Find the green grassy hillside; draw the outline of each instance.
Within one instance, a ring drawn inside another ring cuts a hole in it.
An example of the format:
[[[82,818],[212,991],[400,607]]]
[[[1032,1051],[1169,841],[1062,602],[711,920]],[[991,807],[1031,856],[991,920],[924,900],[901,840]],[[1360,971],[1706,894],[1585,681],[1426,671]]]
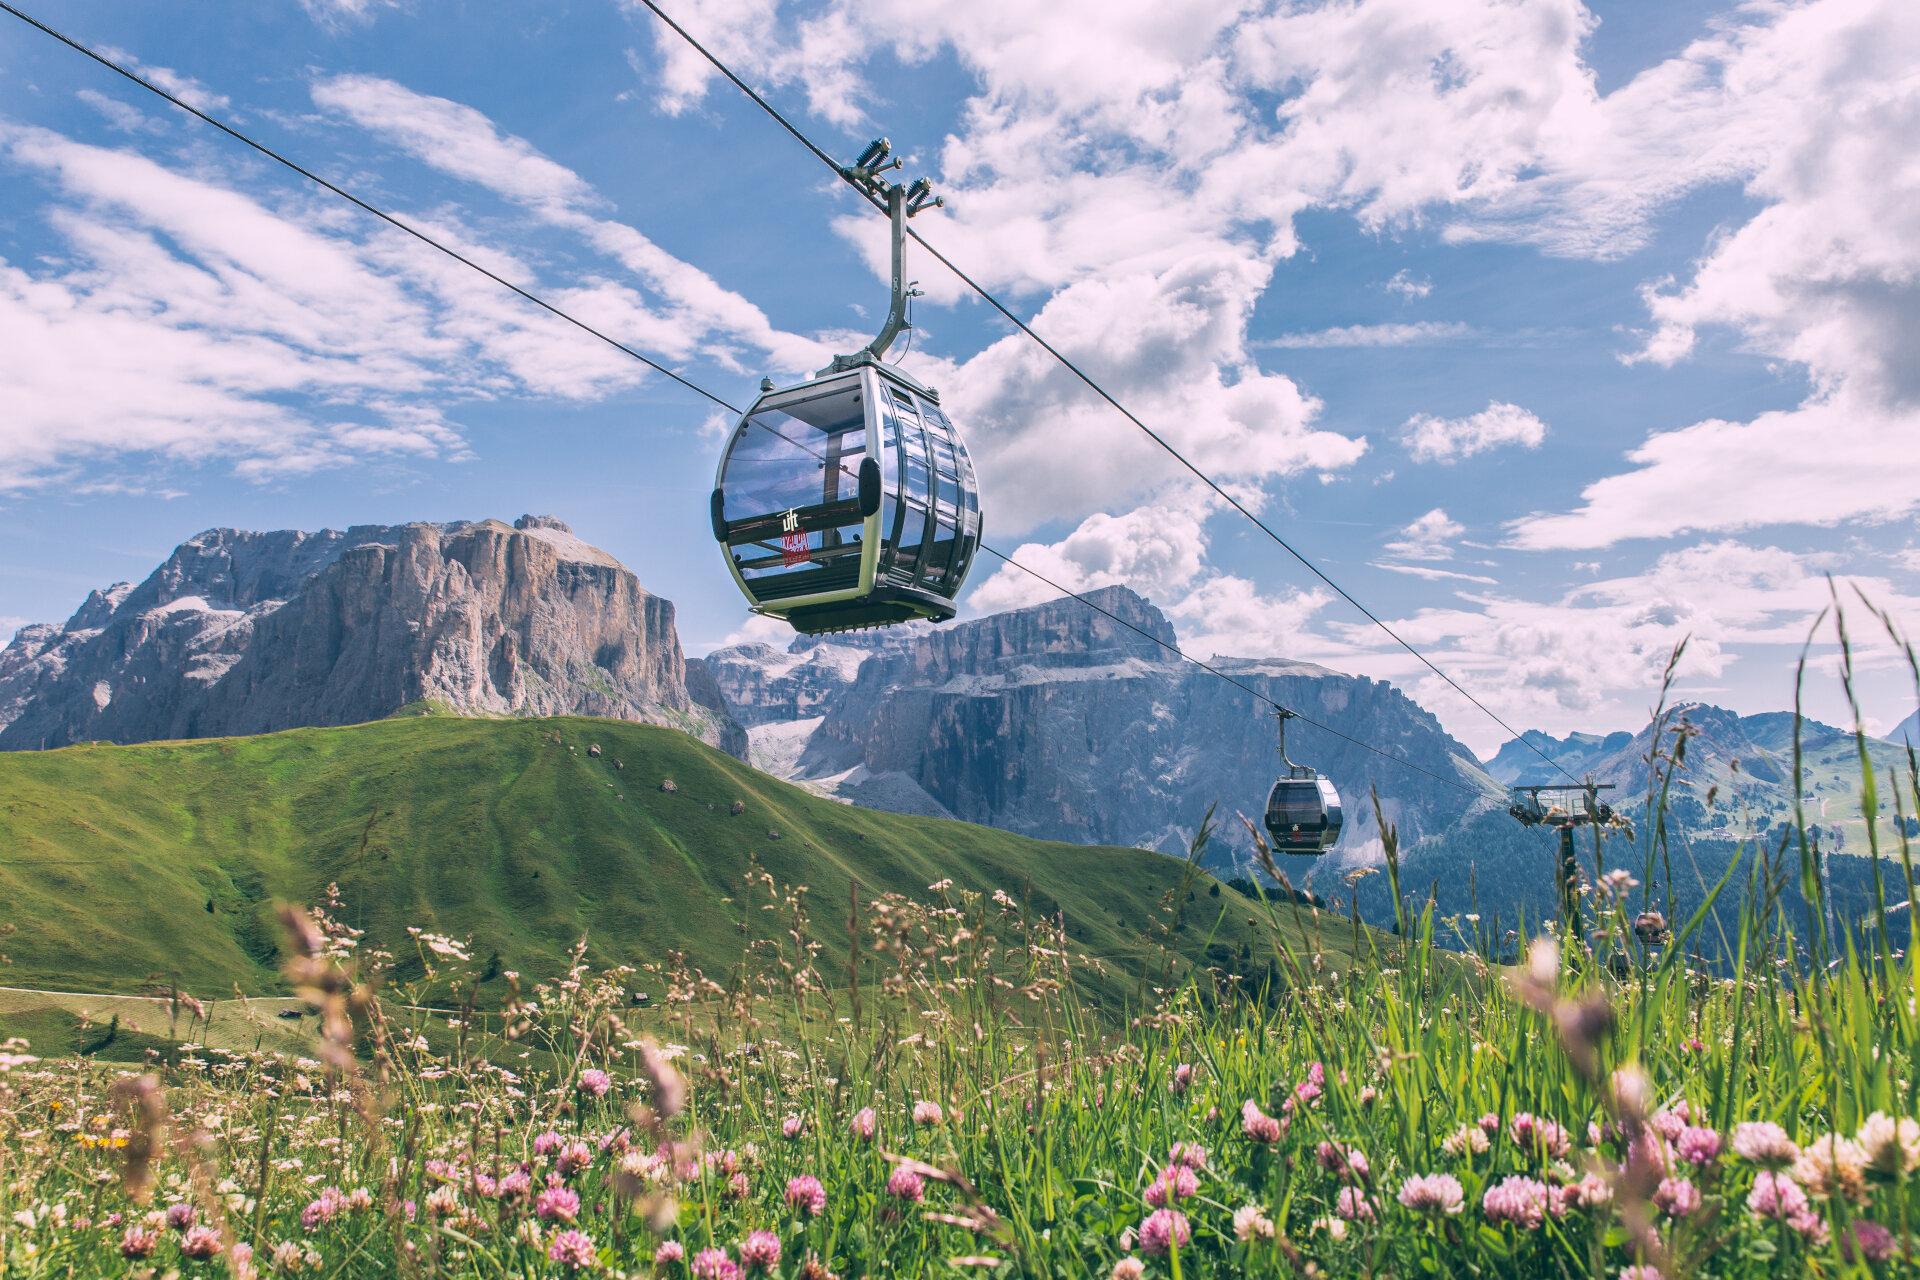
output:
[[[676,731],[594,719],[486,720],[421,716],[337,729],[305,729],[258,737],[0,754],[0,924],[6,986],[131,993],[153,978],[205,994],[278,992],[276,900],[316,902],[330,882],[341,886],[342,919],[366,930],[369,942],[408,956],[407,926],[473,939],[474,957],[537,977],[558,973],[568,947],[584,935],[596,963],[659,961],[674,949],[715,975],[741,957],[744,877],[751,856],[780,883],[806,886],[825,971],[843,974],[849,886],[858,879],[864,899],[889,890],[925,899],[933,881],[1030,898],[1036,913],[1063,907],[1074,942],[1120,967],[1102,993],[1110,1003],[1133,989],[1146,954],[1140,935],[1153,908],[1180,879],[1181,863],[1150,852],[1044,843],[964,823],[897,816],[840,805],[775,780]],[[1238,949],[1247,931],[1245,902],[1202,879],[1180,935],[1195,952],[1225,910],[1220,941]],[[758,906],[750,912],[752,938],[774,937],[786,923]]]

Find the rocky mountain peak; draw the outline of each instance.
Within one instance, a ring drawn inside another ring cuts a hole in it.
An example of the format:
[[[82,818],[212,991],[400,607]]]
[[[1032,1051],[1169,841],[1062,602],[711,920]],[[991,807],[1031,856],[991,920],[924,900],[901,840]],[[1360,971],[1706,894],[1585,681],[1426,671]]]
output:
[[[26,627],[0,655],[0,749],[51,747],[77,741],[199,737],[371,721],[418,703],[473,714],[587,714],[674,725],[743,755],[744,731],[690,698],[671,603],[646,592],[631,571],[552,516],[524,516],[512,526],[497,520],[307,531],[208,530],[184,542],[142,583],[94,593],[64,628]]]
[[[1114,587],[1089,594],[1098,611],[1068,598],[961,623],[812,639],[783,653],[765,644],[719,650],[705,658],[733,714],[751,726],[753,760],[763,768],[843,799],[884,809],[961,818],[1050,839],[1182,850],[1210,801],[1221,802],[1215,818],[1259,810],[1277,765],[1275,728],[1249,688],[1366,742],[1382,742],[1417,769],[1404,769],[1345,740],[1302,728],[1288,737],[1296,759],[1313,761],[1350,797],[1345,856],[1363,860],[1376,836],[1368,794],[1377,777],[1385,813],[1410,843],[1500,794],[1470,755],[1423,709],[1387,684],[1281,658],[1218,660],[1245,689],[1223,682],[1161,646],[1177,644],[1175,630],[1160,610],[1130,589]],[[1216,836],[1215,860],[1224,867],[1245,853],[1245,834],[1230,820]]]
[[[103,589],[96,589],[90,592],[87,598],[66,624],[65,630],[96,629],[105,624],[112,614],[134,589],[134,583],[120,582]]]
[[[1164,645],[1177,645],[1177,634],[1162,612],[1128,588],[1116,586],[1089,593],[1085,597],[1106,615],[1068,598],[923,632],[898,649],[882,650],[879,656],[890,662],[907,662],[923,679],[936,680],[957,673],[980,675],[1023,667],[1046,668],[1089,668],[1129,661],[1155,664],[1179,660]]]

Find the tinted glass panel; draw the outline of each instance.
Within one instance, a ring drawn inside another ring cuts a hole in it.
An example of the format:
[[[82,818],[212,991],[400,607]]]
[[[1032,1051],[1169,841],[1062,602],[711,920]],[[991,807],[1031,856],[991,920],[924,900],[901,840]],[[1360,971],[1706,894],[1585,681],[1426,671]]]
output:
[[[866,452],[866,429],[859,381],[844,381],[834,391],[755,412],[732,441],[722,474],[723,515],[734,528],[730,552],[757,599],[766,601],[849,587],[858,584],[863,530],[857,511],[858,471]]]
[[[931,502],[933,489],[925,438],[919,417],[912,408],[904,405],[904,397],[895,395],[895,406],[902,438],[901,460],[904,493],[926,505]]]
[[[956,547],[956,528],[953,520],[943,513],[936,521],[934,539],[928,550],[927,560],[926,581],[929,586],[943,589],[949,581],[949,570]]]
[[[926,535],[927,509],[910,501],[904,508],[904,522],[894,554],[895,574],[903,579],[911,579],[919,570],[923,556],[922,544]]]
[[[731,445],[722,478],[725,517],[731,522],[855,497],[859,464],[865,452],[865,424],[857,381],[836,393],[756,412]]]
[[[943,478],[957,483],[959,473],[950,441],[940,431],[929,428],[929,441],[936,466],[939,473]]]

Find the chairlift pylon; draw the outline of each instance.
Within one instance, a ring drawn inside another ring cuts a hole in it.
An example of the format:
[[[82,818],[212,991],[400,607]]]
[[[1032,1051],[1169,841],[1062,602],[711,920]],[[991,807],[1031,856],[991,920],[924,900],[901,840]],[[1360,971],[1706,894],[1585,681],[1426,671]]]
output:
[[[1543,826],[1558,832],[1559,846],[1556,875],[1562,918],[1573,934],[1580,930],[1582,917],[1578,893],[1578,865],[1573,832],[1581,825],[1607,826],[1616,822],[1613,807],[1599,799],[1599,792],[1614,789],[1614,784],[1588,782],[1584,784],[1512,786],[1508,813],[1525,827]]]

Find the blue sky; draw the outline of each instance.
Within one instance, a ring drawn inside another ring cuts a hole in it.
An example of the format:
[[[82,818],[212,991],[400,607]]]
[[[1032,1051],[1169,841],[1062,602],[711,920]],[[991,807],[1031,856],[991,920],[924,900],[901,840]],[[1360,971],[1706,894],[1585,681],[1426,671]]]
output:
[[[1681,691],[1750,712],[1788,705],[1797,647],[1835,578],[1920,623],[1920,413],[1919,12],[1909,3],[1578,4],[1568,0],[1367,0],[1340,4],[683,0],[670,9],[842,156],[883,132],[951,201],[917,225],[1518,728],[1637,727],[1674,641],[1692,635]],[[13,19],[0,15],[0,628],[65,617],[91,587],[144,575],[178,540],[216,524],[265,529],[557,513],[678,605],[689,651],[774,630],[748,617],[703,530],[719,425],[707,405],[281,171]],[[635,4],[39,3],[37,17],[134,60],[149,75],[733,400],[859,344],[884,308],[884,225]],[[926,262],[911,368],[940,386],[982,469],[989,541],[1076,587],[1127,583],[1156,600],[1200,653],[1288,654],[1401,682],[1483,754],[1506,735],[1442,687]],[[1911,680],[1881,644],[1862,653],[1869,723],[1888,729],[1914,706]],[[969,586],[973,613],[1028,603],[1048,592],[984,563]],[[1845,718],[1827,678],[1812,705]]]

